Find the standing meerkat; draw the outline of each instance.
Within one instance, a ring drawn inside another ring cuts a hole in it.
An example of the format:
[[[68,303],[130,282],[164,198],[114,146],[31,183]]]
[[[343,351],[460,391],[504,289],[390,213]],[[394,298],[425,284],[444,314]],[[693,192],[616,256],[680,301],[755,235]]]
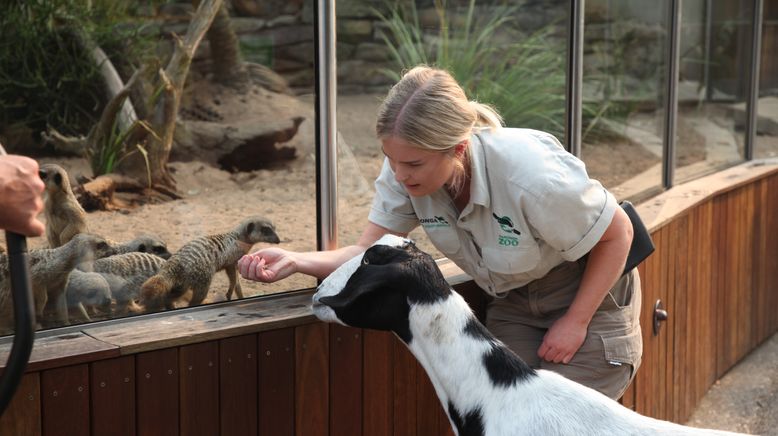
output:
[[[166,261],[157,275],[151,277],[141,286],[141,301],[148,311],[163,308],[172,309],[175,301],[191,288],[192,296],[188,306],[199,305],[206,297],[214,274],[224,268],[229,280],[229,286],[226,294],[229,301],[234,290],[239,298],[244,297],[238,280],[236,267],[237,261],[251,249],[253,245],[259,242],[279,243],[280,241],[271,222],[261,217],[251,217],[243,221],[234,229],[227,233],[203,236],[197,238],[185,244]]]
[[[54,164],[44,164],[40,166],[39,174],[45,185],[44,215],[46,219],[46,225],[45,232],[50,248],[60,247],[72,239],[74,235],[81,233],[88,233],[86,218],[86,213],[73,194],[67,172],[61,166]]]
[[[67,307],[64,294],[67,278],[70,273],[78,264],[113,254],[113,250],[104,238],[94,235],[83,233],[76,235],[64,245],[56,248],[31,250],[29,254],[30,278],[36,315],[38,322],[44,321],[44,309],[52,311],[55,325],[67,324],[68,320]],[[13,310],[10,292],[10,280],[7,260],[0,265],[0,331],[13,327]]]

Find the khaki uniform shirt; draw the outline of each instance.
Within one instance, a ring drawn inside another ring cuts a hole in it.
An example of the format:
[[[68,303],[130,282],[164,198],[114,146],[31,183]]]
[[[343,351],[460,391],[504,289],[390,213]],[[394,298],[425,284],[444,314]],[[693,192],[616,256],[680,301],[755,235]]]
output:
[[[470,159],[471,165],[470,200],[460,214],[444,188],[428,196],[411,197],[395,179],[387,160],[375,184],[376,192],[369,217],[371,222],[399,233],[408,233],[421,223],[434,246],[474,279],[479,286],[490,294],[498,296],[546,275],[552,268],[566,261],[575,261],[590,251],[600,239],[610,223],[618,205],[615,198],[597,181],[589,178],[584,163],[566,151],[555,137],[543,132],[526,129],[502,128],[494,130],[480,130],[471,138]]]

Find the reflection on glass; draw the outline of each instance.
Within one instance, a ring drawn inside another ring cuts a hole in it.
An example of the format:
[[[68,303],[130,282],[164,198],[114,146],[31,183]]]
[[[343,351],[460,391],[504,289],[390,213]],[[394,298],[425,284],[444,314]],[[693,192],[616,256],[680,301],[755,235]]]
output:
[[[598,180],[620,199],[633,198],[661,185],[664,117],[665,76],[667,66],[666,47],[669,24],[666,13],[669,1],[654,3],[637,0],[620,1],[590,0],[585,3],[583,97],[582,129],[583,133],[582,156],[590,176]]]
[[[756,142],[754,150],[754,158],[770,158],[778,156],[778,2],[765,1],[763,8],[763,24],[761,46],[761,62]]]
[[[384,96],[403,71],[419,64],[433,65],[448,69],[465,89],[470,99],[494,105],[508,126],[546,130],[562,140],[564,136],[566,50],[567,31],[564,19],[570,7],[569,0],[546,2],[477,2],[473,1],[439,2],[422,1],[382,4],[377,11],[356,0],[338,1],[338,110],[337,119],[339,135],[339,246],[355,243],[364,228],[374,193],[373,182],[379,173],[383,160],[380,144],[375,137],[376,114]],[[417,228],[410,234],[422,248],[440,257],[421,229]]]
[[[675,183],[680,183],[742,160],[744,156],[746,102],[751,65],[752,1],[691,0],[682,2],[679,78],[678,87],[678,109]]]
[[[40,163],[47,187],[44,237],[29,239],[37,318],[43,328],[74,324],[311,287],[315,285],[313,277],[297,276],[272,284],[251,283],[235,274],[234,264],[243,253],[273,246],[302,252],[316,249],[313,33],[312,2],[273,2],[254,8],[241,8],[251,2],[237,2],[234,8],[217,11],[209,31],[197,38],[190,24],[204,18],[208,11],[193,8],[189,2],[118,5],[80,5],[57,0],[38,4],[5,2],[0,10],[0,140],[10,153],[34,156]],[[9,286],[4,256],[0,256],[0,313],[2,334],[10,333]],[[132,84],[124,108],[119,100],[111,98],[126,84]],[[91,25],[74,28],[60,14],[65,13]],[[186,48],[194,50],[191,65],[182,54]],[[69,7],[52,7],[59,2]]]

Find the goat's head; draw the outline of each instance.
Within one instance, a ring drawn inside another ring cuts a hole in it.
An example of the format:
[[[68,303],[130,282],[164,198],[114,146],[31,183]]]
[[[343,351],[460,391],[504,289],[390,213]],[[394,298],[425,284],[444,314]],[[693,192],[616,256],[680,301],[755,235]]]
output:
[[[445,298],[451,293],[450,288],[431,256],[418,249],[410,240],[387,234],[366,251],[345,263],[322,282],[313,298],[313,312],[319,319],[329,322],[335,322],[354,327],[393,331],[406,341],[410,341],[409,316],[411,304],[430,304]]]

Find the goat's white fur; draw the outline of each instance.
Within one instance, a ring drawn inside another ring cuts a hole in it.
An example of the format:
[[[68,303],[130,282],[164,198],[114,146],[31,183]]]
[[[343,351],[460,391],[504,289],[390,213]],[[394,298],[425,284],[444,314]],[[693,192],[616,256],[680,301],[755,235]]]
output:
[[[409,317],[412,339],[408,347],[426,371],[446,412],[449,402],[460,412],[467,412],[480,407],[485,435],[494,436],[541,435],[650,435],[661,434],[684,435],[731,435],[735,433],[693,428],[640,415],[598,392],[550,371],[537,370],[537,376],[530,376],[507,387],[495,386],[484,366],[482,356],[498,339],[487,340],[463,333],[463,329],[474,316],[470,308],[461,296],[453,291],[448,298],[434,304],[411,305]],[[344,323],[338,318],[334,310],[318,302],[323,297],[338,294],[361,263],[363,255],[358,255],[344,264],[325,280],[314,297],[314,314],[323,321]],[[408,241],[388,234],[376,243],[401,247]]]

